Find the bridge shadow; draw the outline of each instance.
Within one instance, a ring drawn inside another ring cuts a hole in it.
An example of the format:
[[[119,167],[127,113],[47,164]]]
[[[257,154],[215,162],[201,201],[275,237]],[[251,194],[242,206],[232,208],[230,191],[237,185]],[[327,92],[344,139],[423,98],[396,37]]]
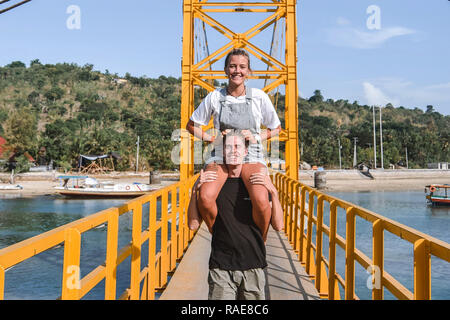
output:
[[[296,257],[296,255],[284,234],[270,230],[268,236],[266,244],[266,258],[268,265],[265,270],[266,276],[266,298],[272,300],[320,300],[319,295],[314,285]]]

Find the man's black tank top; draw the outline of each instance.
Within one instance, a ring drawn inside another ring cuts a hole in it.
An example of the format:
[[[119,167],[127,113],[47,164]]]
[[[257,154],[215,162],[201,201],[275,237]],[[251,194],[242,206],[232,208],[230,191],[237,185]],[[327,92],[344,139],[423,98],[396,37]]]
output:
[[[254,222],[252,216],[252,206],[249,194],[241,178],[228,178],[221,190],[216,201],[218,209],[218,214],[212,229],[212,234],[211,253],[209,263],[209,269],[218,268],[225,270],[246,270],[256,268],[262,268],[267,267],[265,246],[261,232]]]

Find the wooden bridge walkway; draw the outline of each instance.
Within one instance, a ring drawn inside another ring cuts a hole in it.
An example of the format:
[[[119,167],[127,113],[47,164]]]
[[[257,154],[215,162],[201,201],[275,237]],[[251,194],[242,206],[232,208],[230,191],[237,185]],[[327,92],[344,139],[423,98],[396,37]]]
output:
[[[266,245],[266,257],[268,265],[265,269],[266,279],[266,299],[271,300],[316,300],[320,299],[317,290],[301,265],[284,233],[275,231],[270,228]],[[167,287],[161,296],[159,300],[204,300],[208,299],[208,285],[207,281],[211,236],[204,223],[194,238]]]

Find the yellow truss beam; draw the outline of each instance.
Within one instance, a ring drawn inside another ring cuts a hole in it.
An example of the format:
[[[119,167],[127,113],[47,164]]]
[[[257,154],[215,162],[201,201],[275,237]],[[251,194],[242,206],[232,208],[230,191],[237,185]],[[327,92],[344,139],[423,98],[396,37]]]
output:
[[[296,48],[297,42],[296,9],[296,0],[290,0],[250,2],[217,2],[194,0],[183,0],[183,46],[182,79],[181,122],[182,131],[181,138],[181,150],[180,179],[183,180],[193,176],[194,152],[194,138],[184,130],[194,109],[194,86],[199,86],[209,91],[215,90],[214,86],[210,83],[210,79],[227,79],[223,70],[212,70],[212,66],[218,61],[223,58],[234,48],[243,48],[268,66],[270,70],[255,70],[249,79],[270,79],[275,80],[263,88],[264,92],[269,92],[281,85],[285,85],[285,125],[278,140],[286,141],[285,155],[287,176],[298,180],[298,165],[299,161],[298,146],[298,110],[297,64]],[[280,19],[285,19],[285,62],[280,61],[249,41]],[[194,22],[197,19],[205,23],[230,41],[197,63],[194,58],[194,40],[195,35]],[[248,14],[248,12],[257,13],[273,13],[243,33],[236,33],[224,24],[218,21],[208,14],[213,13]]]

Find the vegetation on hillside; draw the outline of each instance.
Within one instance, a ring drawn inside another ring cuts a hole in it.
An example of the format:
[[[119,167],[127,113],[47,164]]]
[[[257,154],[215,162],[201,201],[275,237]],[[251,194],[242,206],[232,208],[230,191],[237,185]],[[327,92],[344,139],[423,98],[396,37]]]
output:
[[[0,68],[0,135],[6,138],[10,150],[14,149],[19,153],[27,151],[35,158],[41,146],[46,147],[49,158],[53,159],[56,165],[67,169],[76,167],[79,154],[99,155],[117,151],[123,158],[117,163],[116,170],[135,169],[137,136],[140,137],[139,163],[141,170],[158,169],[174,169],[178,166],[171,161],[171,151],[178,142],[172,140],[172,134],[180,125],[181,79],[162,76],[156,79],[134,77],[127,73],[121,82],[117,74],[103,73],[93,70],[93,65],[79,66],[73,63],[43,64],[38,60],[33,60],[28,67],[19,60]],[[373,158],[372,108],[345,100],[324,100],[319,89],[308,99],[299,98],[299,136],[302,147],[302,160],[311,164],[332,167],[338,167],[338,137],[342,146],[343,167],[351,167],[353,159],[353,136],[358,138],[358,161],[370,162]],[[449,161],[450,157],[449,137],[450,117],[441,115],[428,105],[426,113],[419,109],[395,108],[389,104],[383,110],[383,140],[385,168],[390,163],[396,164],[405,160],[405,148],[407,147],[410,167],[425,167],[428,162]],[[283,122],[284,100],[280,95],[277,106],[280,117]],[[196,94],[196,103],[200,102],[203,93],[200,89]]]

